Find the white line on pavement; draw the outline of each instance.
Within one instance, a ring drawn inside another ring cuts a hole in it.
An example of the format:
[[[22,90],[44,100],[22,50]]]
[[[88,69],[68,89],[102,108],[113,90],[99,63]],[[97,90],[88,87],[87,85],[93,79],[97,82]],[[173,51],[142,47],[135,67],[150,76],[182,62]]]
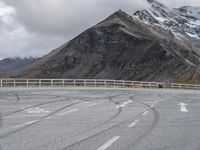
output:
[[[44,119],[48,120],[46,119],[51,119],[53,117],[47,117]]]
[[[133,100],[129,100],[128,102],[129,104],[133,103]]]
[[[34,123],[38,121],[39,120],[36,120],[32,121],[25,123],[25,125],[33,124]]]
[[[132,103],[134,101],[130,100],[129,101],[122,103],[124,104],[118,105],[115,107],[118,109],[122,107],[126,107],[125,106]]]
[[[120,136],[116,136],[114,137],[107,142],[103,145],[96,150],[104,150],[108,148],[110,146],[120,138]]]
[[[142,116],[146,116],[148,113],[148,111],[145,111],[142,115]]]
[[[91,107],[97,105],[97,103],[93,103],[93,104],[88,105],[85,107]]]
[[[31,117],[41,117],[45,115],[43,114],[30,114],[26,115],[17,115],[7,116],[3,118],[19,118],[22,117],[20,118]]]
[[[131,123],[128,127],[129,128],[131,128],[137,124],[137,122],[135,122]]]
[[[149,106],[152,108],[154,108],[154,105]]]
[[[59,115],[65,115],[79,110],[77,109],[73,109],[62,113],[59,113]]]
[[[138,122],[140,121],[138,120],[134,120],[134,122],[133,122],[127,127],[130,128],[134,127],[137,123]]]
[[[32,124],[40,120],[35,120],[33,121],[27,122],[19,125],[11,126],[11,128],[18,128],[23,126]]]
[[[119,109],[121,106],[122,105],[118,105],[117,104],[116,109]]]

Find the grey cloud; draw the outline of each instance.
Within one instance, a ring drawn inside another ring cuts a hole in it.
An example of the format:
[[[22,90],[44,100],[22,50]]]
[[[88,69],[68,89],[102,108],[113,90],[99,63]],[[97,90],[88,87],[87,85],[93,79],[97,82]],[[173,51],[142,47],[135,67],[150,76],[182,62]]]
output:
[[[45,54],[54,48],[55,48],[66,42],[81,32],[93,25],[104,19],[114,12],[120,9],[132,14],[139,9],[144,9],[148,7],[146,0],[83,0],[85,1],[77,0],[0,0],[0,2],[4,2],[5,8],[13,8],[14,12],[6,14],[7,15],[3,17],[7,17],[9,21],[7,22],[3,20],[0,14],[0,47],[1,45],[0,54],[0,58],[11,56],[40,56]],[[191,5],[200,6],[200,0],[166,0],[159,0],[171,7],[177,7],[185,5]]]
[[[67,41],[66,40],[64,37],[60,36],[44,36],[36,34],[31,34],[28,32],[22,29],[20,29],[20,30],[12,32],[8,32],[8,31],[1,32],[0,41],[1,48],[0,51],[0,59],[7,57],[16,57],[14,56],[26,57],[31,56],[36,57],[44,55],[54,48],[58,47]]]
[[[88,0],[83,1],[77,0],[16,0],[1,0],[7,7],[11,7],[16,11],[8,16],[13,18],[11,24],[3,24],[4,28],[0,36],[0,43],[1,47],[0,54],[0,58],[11,56],[40,56],[44,54],[66,42],[87,28],[97,23],[119,9],[122,9],[126,11],[131,13],[138,9],[143,9],[147,7],[147,3],[143,0],[135,0],[137,1],[129,0]],[[5,30],[8,28],[13,29],[10,27],[14,27],[14,30]]]
[[[14,17],[21,23],[23,24],[25,28],[31,32],[36,32],[44,34],[59,35],[63,34],[68,36],[76,34],[100,21],[115,11],[121,8],[122,9],[129,12],[133,12],[137,9],[139,9],[147,7],[147,3],[143,0],[102,0],[85,0],[81,2],[80,0],[19,0],[15,1],[11,0],[3,0],[6,4],[11,6],[15,8],[16,13]]]

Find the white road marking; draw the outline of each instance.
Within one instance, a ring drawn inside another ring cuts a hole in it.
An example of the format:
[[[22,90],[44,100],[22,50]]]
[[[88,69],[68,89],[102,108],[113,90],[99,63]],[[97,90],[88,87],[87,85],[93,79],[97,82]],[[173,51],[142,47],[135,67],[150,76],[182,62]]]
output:
[[[93,104],[88,105],[85,107],[91,107],[97,105],[97,103],[93,103]]]
[[[39,120],[36,120],[32,121],[25,123],[25,125],[33,124],[34,123],[38,121]]]
[[[134,102],[132,101],[134,100],[129,100],[128,102],[129,104]]]
[[[96,150],[104,150],[108,148],[110,146],[120,138],[120,136],[116,136],[114,137],[107,142],[103,145]]]
[[[43,114],[29,114],[27,115],[17,115],[7,116],[4,118],[19,118],[32,117],[41,117],[45,115]]]
[[[134,122],[133,122],[127,127],[130,128],[134,127],[137,123],[138,122],[140,121],[138,120],[134,120]]]
[[[18,128],[24,126],[26,124],[22,124],[20,125],[12,126],[9,128]]]
[[[21,127],[32,124],[39,121],[40,120],[36,120],[28,122],[18,125],[12,126],[9,128],[17,128]]]
[[[181,106],[181,112],[188,112],[187,108],[186,107],[187,104],[183,103],[180,103],[177,105]]]
[[[118,105],[117,104],[116,109],[119,109],[121,106],[122,105]]]
[[[30,108],[24,111],[28,112],[26,113],[32,114],[36,114],[45,113],[49,113],[49,111],[44,109],[38,108]]]
[[[148,113],[148,111],[145,111],[142,115],[142,116],[146,116]]]
[[[47,117],[44,119],[51,119],[53,117]]]
[[[73,109],[62,113],[59,113],[59,115],[65,115],[79,110],[77,109]]]
[[[118,109],[122,107],[126,107],[125,106],[132,103],[134,101],[130,100],[129,101],[122,103],[124,104],[118,105],[115,107]]]
[[[128,127],[129,128],[131,128],[137,124],[137,122],[135,122],[131,123]]]

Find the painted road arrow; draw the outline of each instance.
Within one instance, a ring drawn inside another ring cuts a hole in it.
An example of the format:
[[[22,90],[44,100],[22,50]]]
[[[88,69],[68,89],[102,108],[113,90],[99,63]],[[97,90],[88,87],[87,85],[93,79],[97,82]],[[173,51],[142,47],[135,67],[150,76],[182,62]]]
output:
[[[181,112],[188,112],[187,108],[186,107],[187,104],[180,102],[182,103],[177,104],[180,106],[181,106]]]

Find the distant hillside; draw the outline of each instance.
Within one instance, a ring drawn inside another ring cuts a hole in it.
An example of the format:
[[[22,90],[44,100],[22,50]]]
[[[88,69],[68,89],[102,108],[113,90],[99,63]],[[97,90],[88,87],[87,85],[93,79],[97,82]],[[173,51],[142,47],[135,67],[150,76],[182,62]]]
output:
[[[15,58],[6,58],[2,60],[0,60],[0,77],[7,77],[12,76],[17,72],[23,68],[28,66],[29,65],[30,65],[38,59],[30,57],[28,58],[21,58],[17,57]]]

